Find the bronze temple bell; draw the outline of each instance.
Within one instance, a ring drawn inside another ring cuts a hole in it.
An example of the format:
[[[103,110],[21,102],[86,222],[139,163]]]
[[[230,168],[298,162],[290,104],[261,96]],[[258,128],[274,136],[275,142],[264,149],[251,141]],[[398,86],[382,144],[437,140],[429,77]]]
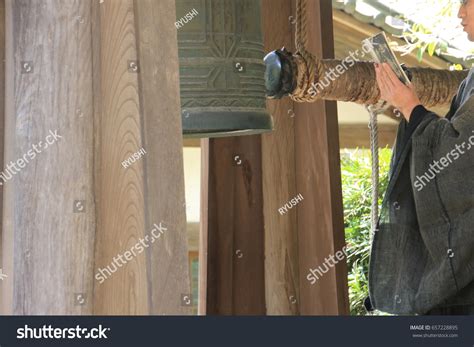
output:
[[[183,133],[185,137],[217,137],[259,134],[273,130],[272,117],[268,114],[266,107],[264,50],[261,23],[261,0],[176,0],[177,21],[175,25],[178,31],[182,120],[183,124]]]

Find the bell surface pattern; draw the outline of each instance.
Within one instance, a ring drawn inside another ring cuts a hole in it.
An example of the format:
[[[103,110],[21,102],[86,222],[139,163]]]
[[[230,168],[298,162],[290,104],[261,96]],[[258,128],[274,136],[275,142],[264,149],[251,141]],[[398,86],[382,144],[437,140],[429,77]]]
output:
[[[261,22],[261,0],[176,0],[180,69],[180,79],[183,131],[184,137],[215,137],[257,134],[273,130],[273,121],[266,109],[264,52]]]

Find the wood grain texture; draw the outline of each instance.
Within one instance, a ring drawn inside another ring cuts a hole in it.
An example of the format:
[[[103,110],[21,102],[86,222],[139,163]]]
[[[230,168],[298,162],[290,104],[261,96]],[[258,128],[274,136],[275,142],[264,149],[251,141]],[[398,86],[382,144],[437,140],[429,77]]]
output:
[[[327,315],[348,314],[349,310],[347,282],[347,265],[345,261],[340,262],[313,285],[306,279],[309,269],[322,265],[327,257],[342,249],[345,245],[344,232],[338,135],[337,106],[335,102],[320,101],[310,104],[295,104],[295,144],[297,193],[303,194],[304,202],[297,207],[300,281],[300,314],[305,315]],[[334,57],[332,13],[331,1],[315,0],[308,2],[308,24],[309,50],[319,57],[330,59]]]
[[[151,314],[191,314],[190,308],[184,305],[181,296],[191,294],[189,279],[185,207],[183,148],[179,80],[177,33],[175,25],[175,0],[135,0],[135,9],[138,44],[138,57],[141,71],[139,75],[140,102],[143,126],[142,132],[147,154],[145,161],[145,186],[146,222],[147,230],[151,229],[154,223],[159,224],[162,220],[168,229],[161,241],[156,243],[150,248],[147,267],[149,271],[150,308]]]
[[[207,311],[208,275],[208,259],[209,255],[208,252],[209,244],[208,235],[209,225],[208,221],[209,205],[209,155],[209,139],[200,139],[201,155],[201,185],[200,208],[200,222],[199,245],[199,282],[198,291],[199,295],[198,304],[198,315],[206,315]]]
[[[339,124],[339,144],[340,148],[361,148],[370,149],[370,131],[366,124]],[[395,142],[398,126],[397,124],[378,124],[378,139],[380,148],[392,148]]]
[[[208,199],[201,207],[208,213],[203,216],[202,223],[207,226],[207,248],[207,276],[206,315],[265,315],[264,249],[263,204],[261,161],[261,136],[248,136],[213,139],[209,140],[208,151],[201,154],[206,157],[207,164],[203,166],[209,172],[203,174],[209,181],[202,186],[208,188]]]
[[[132,315],[149,313],[149,302],[147,282],[147,260],[144,252],[122,267],[112,264],[113,258],[132,248],[147,232],[145,221],[144,158],[125,169],[121,163],[145,146],[143,142],[139,100],[138,74],[129,70],[129,62],[138,60],[136,40],[134,7],[133,0],[121,0],[119,1],[106,1],[100,5],[101,71],[101,109],[98,139],[98,153],[100,160],[96,168],[97,192],[97,214],[98,220],[97,229],[95,269],[105,269],[108,265],[112,273],[103,284],[95,283],[94,314],[119,314]]]
[[[182,295],[190,294],[184,200],[184,185],[176,29],[174,28],[174,0],[118,0],[101,2],[93,0],[6,0],[6,65],[5,160],[9,162],[22,158],[32,145],[44,140],[50,130],[58,130],[61,139],[43,151],[4,186],[4,210],[1,258],[9,279],[1,287],[1,314],[98,314],[111,315],[188,314],[191,310],[183,303]],[[95,271],[111,266],[114,259],[132,249],[140,240],[153,237],[144,250],[120,266],[100,285]],[[147,153],[125,169],[122,162],[143,148]],[[81,211],[73,210],[76,199],[83,203]],[[21,68],[25,60],[33,69],[27,73]],[[158,238],[154,224],[165,227]],[[140,70],[135,71],[130,62],[135,62]],[[83,301],[77,301],[77,294],[82,295]]]
[[[272,315],[295,315],[299,313],[299,281],[298,258],[297,216],[294,209],[282,216],[277,210],[297,194],[296,189],[295,158],[295,133],[294,124],[296,115],[293,111],[293,102],[288,98],[280,100],[267,100],[267,108],[275,123],[275,128],[272,133],[262,135],[262,166],[264,201],[265,231],[265,282],[267,314]],[[262,23],[265,41],[265,48],[267,52],[278,49],[284,46],[289,49],[293,46],[292,25],[289,20],[292,14],[290,1],[284,0],[262,0]]]
[[[174,27],[174,1],[168,0],[158,2],[146,0],[123,0],[101,4],[101,58],[102,74],[101,87],[102,107],[100,145],[101,164],[96,175],[100,181],[99,206],[99,219],[96,252],[96,267],[105,268],[115,256],[130,249],[142,239],[150,236],[155,225],[163,225],[166,229],[162,237],[147,244],[145,252],[139,255],[102,284],[96,285],[95,314],[185,314],[191,311],[182,303],[182,295],[190,294],[188,270],[184,198],[184,173],[182,157],[182,147],[176,31]],[[120,163],[141,149],[145,148],[146,156],[125,170]],[[130,70],[131,62],[137,65],[138,71]],[[168,20],[155,20],[165,13]]]
[[[7,0],[6,55],[7,74],[6,79],[5,162],[16,161],[21,158],[31,149],[33,144],[39,144],[41,151],[18,173],[4,185],[4,210],[3,229],[4,233],[3,256],[6,260],[8,277],[7,291],[3,292],[3,312],[9,314],[91,314],[92,275],[95,223],[93,188],[93,111],[92,72],[91,1],[25,0]],[[47,148],[41,146],[50,130],[57,131],[62,138]],[[84,200],[87,213],[73,213],[74,200]],[[83,305],[77,305],[75,293],[83,293],[89,296]],[[31,73],[22,73],[23,61],[29,61],[32,68]]]
[[[5,113],[5,1],[1,0],[0,3],[0,62],[2,62],[0,65],[0,167],[4,168],[4,151],[5,129],[4,123]],[[3,248],[3,234],[2,230],[3,228],[2,223],[0,223],[0,269],[4,269]],[[3,302],[3,297],[2,293],[7,293],[7,285],[4,285],[4,281],[0,281],[0,312],[4,311]],[[0,189],[0,221],[3,220],[3,185]],[[9,295],[11,295],[10,291]]]

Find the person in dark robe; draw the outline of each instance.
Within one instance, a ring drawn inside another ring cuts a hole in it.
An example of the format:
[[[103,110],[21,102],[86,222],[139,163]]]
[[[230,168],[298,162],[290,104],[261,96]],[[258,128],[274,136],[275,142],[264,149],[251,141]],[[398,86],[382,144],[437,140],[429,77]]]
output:
[[[442,315],[474,315],[474,96],[473,68],[460,86],[447,115],[442,117],[428,110],[422,105],[411,84],[405,85],[396,76],[388,64],[377,64],[376,69],[377,81],[381,94],[381,98],[400,110],[404,117],[400,125],[392,158],[389,183],[386,191],[372,245],[369,273],[369,295],[365,303],[369,311],[374,309],[395,314]],[[462,0],[458,15],[470,41],[474,41],[474,0]]]

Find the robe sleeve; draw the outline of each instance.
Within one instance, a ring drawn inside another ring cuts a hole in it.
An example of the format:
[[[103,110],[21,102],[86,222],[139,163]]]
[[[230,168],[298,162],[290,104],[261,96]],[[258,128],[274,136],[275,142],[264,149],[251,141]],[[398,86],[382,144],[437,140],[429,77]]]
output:
[[[412,154],[410,162],[410,173],[413,189],[416,208],[416,212],[421,234],[429,248],[435,262],[440,265],[449,263],[456,286],[456,291],[460,291],[474,280],[474,228],[471,223],[474,218],[474,97],[473,95],[448,118],[440,118],[432,113],[425,114],[412,135]]]

